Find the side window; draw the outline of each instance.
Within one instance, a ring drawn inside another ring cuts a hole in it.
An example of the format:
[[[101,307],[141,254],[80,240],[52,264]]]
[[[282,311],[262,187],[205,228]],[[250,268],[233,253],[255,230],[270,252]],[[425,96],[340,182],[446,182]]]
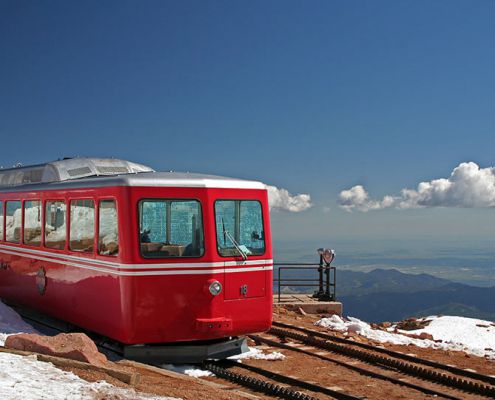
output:
[[[14,243],[20,243],[21,234],[22,216],[22,208],[21,201],[6,201],[6,241]]]
[[[47,201],[45,209],[45,246],[54,249],[64,249],[66,241],[66,204],[62,201]]]
[[[29,245],[36,246],[41,246],[41,226],[42,222],[41,209],[41,201],[24,201],[24,243]]]
[[[76,251],[89,252],[93,252],[94,248],[95,221],[94,204],[94,200],[73,200],[70,204],[70,249]]]
[[[99,254],[106,255],[117,256],[119,251],[118,238],[118,220],[115,200],[102,200],[99,204],[99,228],[98,251]]]
[[[3,203],[4,202],[0,201],[0,241],[3,241],[4,239],[4,214]]]
[[[204,254],[204,242],[201,206],[199,202],[195,200],[144,200],[139,203],[139,217],[141,254],[145,257],[155,257],[159,258],[174,257],[198,257]]]

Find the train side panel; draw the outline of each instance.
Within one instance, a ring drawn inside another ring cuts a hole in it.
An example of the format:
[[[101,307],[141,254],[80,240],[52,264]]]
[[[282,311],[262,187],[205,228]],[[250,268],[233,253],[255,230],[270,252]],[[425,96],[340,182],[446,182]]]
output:
[[[111,274],[103,269],[101,262],[120,262],[125,251],[120,252],[118,257],[111,257],[72,251],[66,245],[65,249],[58,250],[0,241],[0,262],[5,267],[0,270],[0,297],[6,301],[32,308],[87,329],[114,338],[125,338],[123,327],[126,323],[124,310],[126,306],[126,295],[122,285],[122,279],[119,275]],[[124,204],[126,188],[105,188],[96,190],[72,191],[68,192],[48,191],[37,193],[2,195],[2,200],[64,200],[68,203],[69,199],[85,198],[100,199],[116,199],[119,206]],[[124,227],[122,217],[119,216],[120,232]]]

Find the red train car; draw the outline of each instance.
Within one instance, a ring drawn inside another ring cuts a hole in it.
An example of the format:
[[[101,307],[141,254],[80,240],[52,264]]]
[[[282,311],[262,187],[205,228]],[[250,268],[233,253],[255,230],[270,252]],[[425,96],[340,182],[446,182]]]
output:
[[[267,194],[264,184],[258,182],[197,174],[155,171],[142,165],[115,159],[74,158],[34,166],[0,170],[0,298],[15,304],[29,307],[114,340],[122,344],[128,357],[155,362],[192,361],[208,357],[218,358],[239,353],[246,347],[243,335],[270,329],[272,317],[272,272],[273,266]]]

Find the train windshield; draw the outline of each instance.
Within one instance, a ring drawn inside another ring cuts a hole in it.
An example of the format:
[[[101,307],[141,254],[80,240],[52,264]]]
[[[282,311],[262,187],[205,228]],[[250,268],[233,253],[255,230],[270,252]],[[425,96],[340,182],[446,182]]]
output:
[[[265,251],[265,244],[261,203],[257,201],[249,200],[217,200],[215,204],[217,243],[218,252],[222,256],[242,256],[245,260],[248,256],[257,255],[262,255]]]
[[[175,200],[152,199],[140,201],[139,206],[140,236],[140,243],[141,253],[144,257],[149,258],[186,257],[199,257],[203,255],[204,251],[204,240],[201,207],[200,203],[195,200]]]

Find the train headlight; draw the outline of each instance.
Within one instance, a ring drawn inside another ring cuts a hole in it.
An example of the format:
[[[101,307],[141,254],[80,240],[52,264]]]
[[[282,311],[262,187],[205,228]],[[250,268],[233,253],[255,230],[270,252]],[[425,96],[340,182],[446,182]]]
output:
[[[214,296],[215,296],[219,295],[222,291],[222,287],[221,283],[217,281],[213,281],[209,286],[209,292]]]

